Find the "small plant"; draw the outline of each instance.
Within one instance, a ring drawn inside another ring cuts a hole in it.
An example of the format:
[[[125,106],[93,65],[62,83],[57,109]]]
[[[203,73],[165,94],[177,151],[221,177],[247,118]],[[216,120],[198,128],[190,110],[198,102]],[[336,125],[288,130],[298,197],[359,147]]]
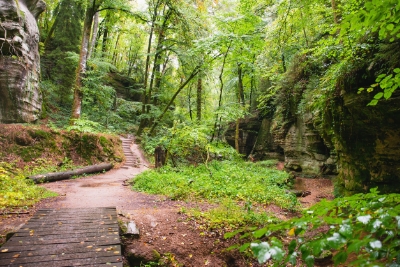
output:
[[[7,170],[8,164],[0,161],[0,209],[4,209],[24,207],[31,205],[37,202],[41,199],[50,197],[58,195],[43,188],[36,185],[30,180],[26,179],[24,175],[20,172],[13,174]]]
[[[83,133],[91,132],[89,133],[99,132],[101,128],[101,125],[98,123],[84,118],[80,118],[80,119],[73,120],[73,125],[69,126],[66,128],[68,131],[72,131],[72,130]]]
[[[181,213],[186,213],[189,218],[194,218],[208,230],[222,229],[225,231],[231,231],[232,229],[236,229],[245,225],[262,225],[266,222],[275,222],[278,220],[273,215],[266,213],[262,205],[257,205],[250,209],[249,206],[249,202],[247,202],[243,205],[230,199],[222,199],[217,207],[204,211],[197,208],[191,209],[186,212]]]
[[[336,265],[344,263],[348,266],[400,266],[400,244],[399,240],[400,222],[400,194],[394,194],[380,195],[376,189],[372,189],[369,194],[357,194],[349,197],[339,198],[329,202],[324,200],[304,212],[302,217],[278,223],[272,223],[261,229],[241,230],[226,234],[225,238],[230,238],[243,231],[248,233],[244,235],[257,239],[236,247],[243,251],[250,248],[261,264],[269,260],[273,261],[274,266],[283,266],[290,262],[294,266],[300,258],[305,266],[314,266],[315,259],[327,255],[333,255],[333,261]]]
[[[400,84],[400,68],[396,68],[393,70],[394,74],[383,74],[379,75],[376,79],[376,83],[371,85],[370,87],[365,90],[369,93],[375,90],[373,89],[379,86],[382,90],[382,92],[379,92],[374,95],[374,99],[369,102],[368,106],[373,106],[377,105],[378,101],[383,98],[387,100],[391,97],[393,93],[397,90]],[[359,94],[366,89],[364,88],[359,88],[358,93]]]

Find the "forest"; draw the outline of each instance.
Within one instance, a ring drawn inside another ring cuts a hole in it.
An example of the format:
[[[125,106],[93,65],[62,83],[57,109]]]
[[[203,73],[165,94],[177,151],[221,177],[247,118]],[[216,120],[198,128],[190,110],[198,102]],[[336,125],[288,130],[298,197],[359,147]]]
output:
[[[31,206],[45,198],[54,197],[55,193],[29,182],[25,177],[111,161],[117,168],[125,159],[120,150],[118,136],[132,136],[150,162],[150,169],[130,178],[132,190],[166,197],[171,200],[209,203],[213,209],[181,208],[180,212],[209,231],[218,233],[231,243],[228,249],[241,253],[246,263],[255,262],[260,266],[400,266],[400,195],[400,56],[400,4],[394,0],[308,0],[46,0],[21,0],[15,2],[0,0],[0,183],[0,210],[2,215]],[[332,184],[332,192],[311,205],[303,205],[299,196],[309,193],[305,187],[299,193],[295,185],[299,178],[309,180],[326,179]],[[169,254],[162,254],[162,260],[168,255],[168,263],[155,260],[139,266],[182,266]],[[284,220],[265,209],[272,204],[288,215]],[[319,262],[328,259],[327,265]]]

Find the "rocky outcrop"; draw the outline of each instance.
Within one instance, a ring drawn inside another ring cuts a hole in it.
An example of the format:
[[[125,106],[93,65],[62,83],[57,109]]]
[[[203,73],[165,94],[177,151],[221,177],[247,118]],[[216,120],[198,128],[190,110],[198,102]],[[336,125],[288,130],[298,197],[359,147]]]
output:
[[[299,115],[295,124],[292,124],[284,138],[282,146],[284,150],[285,160],[285,167],[298,172],[301,171],[304,173],[313,175],[318,174],[333,174],[337,173],[336,166],[336,158],[333,152],[331,156],[331,151],[320,136],[317,130],[314,129],[313,125],[312,116],[308,113],[303,115]]]
[[[261,122],[257,115],[256,116],[248,117],[244,119],[239,119],[239,153],[248,156],[251,152],[255,143],[260,130]],[[236,124],[232,122],[229,127],[225,133],[225,138],[229,145],[235,148],[235,138]]]
[[[290,123],[283,126],[278,124],[274,118],[267,118],[261,119],[255,116],[240,120],[239,145],[241,154],[248,156],[256,160],[275,159],[284,160],[286,169],[310,175],[329,174],[337,174],[336,155],[333,149],[329,148],[319,134],[314,128],[312,118],[310,114],[306,114],[301,116],[299,114],[295,123]],[[225,137],[229,144],[234,147],[235,125],[233,122],[225,133]]]
[[[38,46],[39,42],[39,32],[36,20],[41,13],[45,10],[45,3],[41,0],[0,0],[0,87],[0,123],[28,122],[33,122],[39,118],[42,107],[42,97],[39,88],[40,67]]]
[[[339,172],[337,183],[342,193],[363,192],[367,191],[371,188],[377,187],[382,192],[400,192],[399,184],[400,180],[400,91],[389,99],[385,101],[381,101],[375,106],[366,106],[370,100],[355,93],[346,92],[342,97],[343,101],[341,106],[336,106],[335,114],[340,114],[341,124],[335,128],[336,139],[335,144],[339,160]]]

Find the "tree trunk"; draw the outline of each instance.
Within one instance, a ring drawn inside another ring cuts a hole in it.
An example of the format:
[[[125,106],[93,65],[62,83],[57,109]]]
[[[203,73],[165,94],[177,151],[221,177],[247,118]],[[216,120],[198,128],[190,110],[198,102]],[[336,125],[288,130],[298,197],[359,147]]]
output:
[[[155,149],[155,168],[160,168],[165,165],[166,159],[166,151],[161,146],[157,146]]]
[[[88,54],[88,58],[91,58],[92,55],[97,41],[97,35],[99,24],[99,12],[96,12],[94,16],[93,27],[91,39],[91,43]]]
[[[53,34],[59,20],[59,16],[60,4],[59,2],[55,10],[55,19],[52,25],[44,42],[44,48],[46,48]]]
[[[333,12],[333,16],[335,24],[339,24],[339,20],[338,16],[339,18],[337,11],[337,7],[336,2],[335,0],[331,0],[331,5]]]
[[[103,22],[104,22],[103,34],[102,43],[102,57],[105,58],[106,58],[107,48],[108,40],[109,36],[109,32],[108,23],[110,19],[110,13],[111,12],[107,11],[106,17],[105,17]]]
[[[127,72],[128,77],[130,77],[132,73],[135,63],[138,57],[138,51],[136,50],[134,54],[133,51],[133,46],[132,43],[129,50],[128,63],[128,74]]]
[[[220,90],[218,106],[217,110],[219,110],[221,108],[222,102],[222,97],[224,85],[223,80],[223,75],[226,62],[226,59],[229,52],[232,44],[232,39],[229,44],[226,52],[223,59],[223,63],[221,69],[220,76],[219,74],[220,86]],[[216,112],[214,127],[212,136],[210,141],[211,143],[214,139],[217,131],[218,119],[218,112]]]
[[[192,92],[192,88],[193,87],[189,86],[188,99],[188,106],[190,119],[192,122],[193,118],[192,104],[191,102]]]
[[[40,183],[57,181],[66,179],[70,179],[71,177],[86,174],[100,172],[107,171],[113,168],[113,165],[110,163],[100,163],[102,164],[93,165],[82,168],[75,170],[54,173],[50,173],[39,175],[31,176],[27,177],[32,180],[36,183]]]
[[[71,119],[72,121],[80,118],[81,114],[83,94],[82,89],[82,81],[85,76],[87,64],[89,43],[90,39],[92,23],[93,23],[93,17],[101,3],[101,1],[97,2],[94,0],[90,0],[87,7],[86,12],[84,24],[80,55],[79,62],[76,72],[76,78],[74,88],[74,93],[72,110]]]
[[[145,69],[144,82],[144,86],[142,96],[142,115],[146,113],[146,107],[148,103],[147,94],[147,87],[149,72],[150,65],[150,61],[151,45],[152,43],[155,26],[158,13],[158,8],[160,1],[158,0],[154,8],[154,12],[152,18],[150,31],[149,35],[147,51]],[[140,124],[137,133],[140,136],[147,125],[147,119],[143,118],[140,120]]]
[[[306,32],[306,30],[303,22],[303,34],[306,41],[306,46],[309,47],[309,43],[308,38]],[[300,14],[302,21],[303,19],[303,14],[300,8]],[[335,0],[331,0],[333,1]]]
[[[201,121],[202,111],[202,78],[200,77],[198,78],[197,89],[197,109],[197,120],[200,121]]]
[[[159,116],[155,122],[154,122],[152,127],[150,131],[150,136],[154,131],[154,130],[158,123],[164,116],[176,98],[183,88],[185,88],[188,83],[199,73],[201,66],[199,65],[195,67],[191,74],[187,79],[186,81],[181,84],[181,85],[177,90],[163,111]]]
[[[113,56],[112,61],[115,67],[116,65],[117,67],[117,62],[118,48],[117,50],[120,38],[120,32],[118,32],[117,38],[114,48]]]
[[[239,130],[240,120],[239,117],[236,121],[235,136],[235,150],[239,153],[240,153],[239,140]]]
[[[244,94],[243,77],[243,70],[240,62],[238,65],[238,98],[239,102],[243,107],[245,104]]]

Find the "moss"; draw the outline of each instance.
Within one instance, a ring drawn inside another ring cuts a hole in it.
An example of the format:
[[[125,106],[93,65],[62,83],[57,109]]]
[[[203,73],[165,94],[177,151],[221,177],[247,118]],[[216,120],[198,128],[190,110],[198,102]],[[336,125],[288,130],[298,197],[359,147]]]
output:
[[[21,157],[24,162],[30,162],[41,156],[43,152],[43,148],[42,148],[38,146],[31,146],[27,147],[15,146],[13,152],[17,155]]]
[[[53,135],[53,133],[40,129],[31,129],[33,130],[28,130],[28,132],[31,137],[36,139],[47,140],[51,139]]]
[[[29,126],[13,124],[11,125],[0,125],[0,161],[15,163],[17,168],[23,168],[27,167],[32,168],[41,165],[42,159],[54,166],[63,162],[65,158],[70,158],[73,164],[78,166],[108,162],[113,163],[122,161],[123,153],[119,143],[119,138],[116,136],[102,134],[98,135],[89,133],[82,134],[73,132],[59,131],[55,131],[42,126]]]

